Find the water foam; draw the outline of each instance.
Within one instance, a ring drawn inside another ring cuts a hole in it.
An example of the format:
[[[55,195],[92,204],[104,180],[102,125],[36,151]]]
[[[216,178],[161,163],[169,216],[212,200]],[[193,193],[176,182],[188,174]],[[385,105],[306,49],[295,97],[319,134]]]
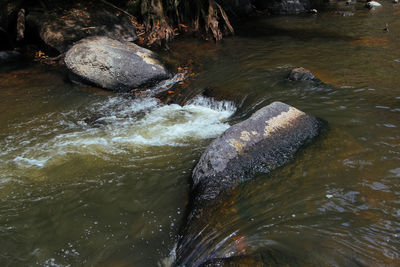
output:
[[[114,97],[92,104],[83,111],[69,112],[57,115],[62,118],[52,118],[51,121],[58,121],[51,126],[45,124],[51,119],[47,118],[41,122],[41,124],[31,131],[37,131],[30,140],[21,135],[18,142],[13,141],[14,146],[19,143],[19,147],[8,147],[10,153],[3,153],[0,158],[8,156],[8,162],[12,162],[20,167],[35,167],[42,168],[51,163],[55,164],[65,161],[68,156],[76,154],[94,155],[100,157],[109,157],[114,154],[129,153],[151,146],[183,146],[197,140],[216,137],[230,127],[226,120],[237,110],[233,102],[223,101],[217,101],[202,96],[198,96],[183,106],[175,104],[164,105],[154,98],[149,98],[133,100],[120,97]],[[88,120],[82,119],[83,114],[91,116]]]

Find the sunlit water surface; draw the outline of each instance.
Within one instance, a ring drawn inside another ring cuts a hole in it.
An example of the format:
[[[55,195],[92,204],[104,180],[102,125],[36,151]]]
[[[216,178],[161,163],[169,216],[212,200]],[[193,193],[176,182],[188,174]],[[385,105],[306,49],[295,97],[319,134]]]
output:
[[[196,76],[173,90],[172,94],[192,95],[194,99],[167,105],[152,97],[136,99],[73,85],[65,81],[65,75],[49,68],[38,66],[1,67],[0,81],[0,266],[34,265],[49,266],[83,265],[116,266],[155,266],[166,261],[177,240],[189,199],[190,174],[198,159],[210,141],[228,128],[230,124],[243,120],[256,110],[276,100],[285,102],[325,120],[329,126],[315,143],[300,151],[291,163],[268,175],[259,175],[233,191],[223,208],[215,207],[208,225],[208,245],[197,252],[200,257],[210,255],[222,257],[262,252],[264,262],[294,265],[366,265],[400,265],[400,49],[400,8],[384,1],[384,6],[378,11],[354,10],[355,16],[344,17],[332,12],[296,17],[256,18],[238,27],[236,36],[216,45],[192,40],[177,40],[163,57],[174,64],[194,60]],[[289,69],[295,66],[307,67],[328,85],[290,82],[285,79]],[[389,33],[382,30],[387,22],[390,29]]]

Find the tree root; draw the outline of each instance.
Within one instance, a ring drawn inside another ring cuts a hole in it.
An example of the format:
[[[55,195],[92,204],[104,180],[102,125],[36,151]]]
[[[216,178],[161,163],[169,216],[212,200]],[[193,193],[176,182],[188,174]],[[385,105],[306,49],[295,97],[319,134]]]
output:
[[[156,44],[160,46],[166,45],[172,39],[181,31],[190,31],[199,32],[203,26],[206,33],[210,33],[216,41],[220,41],[224,35],[230,34],[234,34],[234,30],[229,20],[228,16],[221,5],[215,0],[172,1],[158,0],[141,0],[142,14],[145,19],[143,23],[147,32],[144,36],[143,44],[151,45]]]
[[[165,22],[158,23],[154,26],[152,30],[147,34],[146,39],[146,44],[149,46],[156,44],[159,46],[164,46],[168,47],[167,43],[174,38],[177,34],[177,29],[172,27],[166,22],[164,21]]]
[[[189,31],[200,32],[201,29],[204,29],[205,33],[210,33],[216,41],[220,41],[224,35],[230,34],[234,34],[234,30],[224,9],[218,2],[218,0],[198,0],[186,1],[154,0],[138,0],[140,8],[139,20],[143,22],[141,25],[135,17],[127,11],[105,0],[99,0],[103,3],[123,13],[128,16],[137,28],[137,34],[140,43],[149,46],[155,45],[160,46],[168,46],[168,42],[174,38],[180,31]]]

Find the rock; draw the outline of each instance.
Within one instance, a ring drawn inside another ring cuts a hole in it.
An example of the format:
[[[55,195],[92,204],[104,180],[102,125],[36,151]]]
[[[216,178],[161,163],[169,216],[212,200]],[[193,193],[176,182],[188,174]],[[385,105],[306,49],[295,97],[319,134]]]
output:
[[[291,15],[298,14],[306,12],[310,9],[310,1],[308,0],[282,0],[277,2],[278,3],[275,8],[272,9],[272,12],[277,14],[284,15]]]
[[[55,49],[61,53],[65,52],[75,42],[86,37],[93,36],[105,36],[122,41],[127,41],[131,42],[137,40],[136,32],[136,28],[127,16],[119,13],[107,6],[103,6],[98,2],[94,8],[87,2],[84,6],[71,7],[52,12],[34,11],[30,12],[26,19],[27,24],[30,30],[35,32],[47,46]]]
[[[193,188],[196,195],[195,202],[214,199],[223,191],[231,189],[241,182],[248,179],[257,172],[267,173],[283,165],[293,158],[295,152],[305,143],[309,140],[318,135],[320,123],[317,119],[295,108],[280,102],[275,102],[256,112],[248,119],[231,127],[215,140],[208,147],[201,157],[193,172]]]
[[[336,11],[335,13],[339,14],[341,16],[346,17],[350,16],[354,16],[354,13],[350,11]]]
[[[377,7],[381,7],[382,5],[378,2],[374,1],[370,1],[366,3],[366,7],[370,8],[368,9],[373,9]]]
[[[310,71],[302,67],[300,67],[292,69],[289,75],[288,79],[294,81],[316,81],[317,79]]]
[[[75,81],[92,83],[105,89],[116,91],[127,91],[131,89],[152,85],[161,80],[169,78],[169,74],[165,67],[156,59],[156,55],[152,52],[137,45],[129,42],[118,41],[104,36],[97,36],[95,37],[89,37],[82,40],[77,43],[67,52],[64,60],[67,67],[72,74],[72,77]]]
[[[217,259],[224,256],[212,250],[219,246],[221,240],[210,238],[215,233],[222,232],[220,218],[232,218],[225,213],[232,210],[230,205],[231,201],[229,197],[233,190],[239,183],[252,178],[255,173],[260,172],[267,173],[285,164],[292,159],[299,148],[318,135],[322,124],[319,120],[295,108],[281,102],[275,102],[255,112],[249,119],[232,126],[210,144],[202,155],[193,172],[193,182],[191,206],[187,220],[176,249],[176,266],[199,266],[205,262],[204,266],[237,266],[228,264],[236,262],[238,258],[232,258],[232,262]],[[246,246],[246,241],[238,242],[234,243],[238,248]]]
[[[19,52],[15,51],[0,51],[0,64],[1,64],[9,62],[15,61],[21,58],[21,54]]]
[[[311,7],[310,0],[272,0],[268,1],[262,0],[257,0],[253,1],[254,5],[259,9],[263,10],[267,10],[272,13],[274,14],[283,15],[290,15],[302,13],[307,12],[310,8]]]
[[[278,13],[282,15],[289,15],[303,13],[310,9],[310,1],[308,0],[281,0],[279,6],[279,8]]]

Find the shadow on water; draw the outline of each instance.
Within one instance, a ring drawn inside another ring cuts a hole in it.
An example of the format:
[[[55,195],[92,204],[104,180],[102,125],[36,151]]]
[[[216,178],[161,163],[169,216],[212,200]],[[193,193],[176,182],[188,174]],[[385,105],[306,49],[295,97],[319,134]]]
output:
[[[242,28],[239,27],[237,34],[242,37],[251,38],[284,38],[288,37],[291,39],[295,39],[299,41],[305,41],[315,39],[320,39],[323,41],[335,41],[339,40],[344,41],[353,41],[357,39],[357,38],[349,34],[343,33],[336,30],[319,28],[318,20],[311,20],[307,23],[316,24],[314,25],[318,27],[310,28],[286,28],[276,24],[277,23],[266,23],[262,20],[260,21],[256,19],[250,23],[257,25],[250,31],[244,27]],[[303,20],[298,23],[305,23]],[[309,16],[305,17],[309,19]]]

